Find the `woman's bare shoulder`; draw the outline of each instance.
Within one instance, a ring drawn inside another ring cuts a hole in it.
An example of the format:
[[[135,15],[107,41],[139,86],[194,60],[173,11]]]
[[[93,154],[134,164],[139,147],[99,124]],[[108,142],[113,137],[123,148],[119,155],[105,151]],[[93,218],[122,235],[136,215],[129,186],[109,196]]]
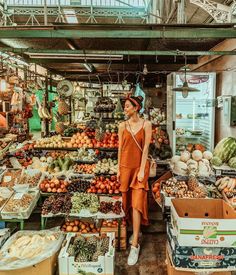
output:
[[[120,130],[125,129],[125,123],[127,122],[124,121],[120,123],[119,124],[119,128]]]

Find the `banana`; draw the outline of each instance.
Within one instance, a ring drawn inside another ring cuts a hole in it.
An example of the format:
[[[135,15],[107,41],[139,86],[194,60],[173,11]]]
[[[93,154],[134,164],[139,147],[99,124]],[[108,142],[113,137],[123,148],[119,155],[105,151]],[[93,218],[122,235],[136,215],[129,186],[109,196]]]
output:
[[[223,178],[221,183],[218,187],[219,191],[221,191],[228,186],[228,185],[230,178],[228,177],[224,177],[226,178]]]
[[[41,105],[38,109],[38,114],[41,119],[45,118],[44,117],[42,110],[42,109]]]
[[[48,109],[46,107],[46,113],[49,120],[52,119],[51,115]]]
[[[229,191],[233,191],[236,185],[236,179],[232,178],[230,180],[231,186],[229,187]]]
[[[45,119],[51,119],[50,115],[46,107],[44,107],[43,109],[42,107],[42,112]]]
[[[215,184],[215,186],[219,186],[221,183],[223,179],[224,178],[221,178],[217,180]]]

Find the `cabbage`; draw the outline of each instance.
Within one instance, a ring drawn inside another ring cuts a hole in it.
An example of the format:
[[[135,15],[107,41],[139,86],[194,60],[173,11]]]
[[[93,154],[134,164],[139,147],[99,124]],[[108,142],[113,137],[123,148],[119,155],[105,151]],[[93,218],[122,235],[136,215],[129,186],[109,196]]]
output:
[[[189,152],[187,151],[185,151],[181,153],[180,160],[184,162],[187,162],[189,160],[191,156]]]
[[[192,158],[197,161],[203,160],[202,159],[203,155],[201,151],[199,150],[194,150],[192,154]]]
[[[203,154],[203,158],[209,160],[211,160],[213,156],[213,154],[209,151],[205,151]]]

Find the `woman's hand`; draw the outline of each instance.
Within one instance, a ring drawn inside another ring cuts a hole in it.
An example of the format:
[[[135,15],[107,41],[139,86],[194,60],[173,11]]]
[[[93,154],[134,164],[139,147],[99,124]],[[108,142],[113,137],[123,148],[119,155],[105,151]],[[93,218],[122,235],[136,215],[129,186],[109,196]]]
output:
[[[139,171],[139,172],[137,176],[138,181],[141,182],[144,180],[144,171],[140,170]]]
[[[117,181],[120,182],[120,171],[118,171],[117,174]]]

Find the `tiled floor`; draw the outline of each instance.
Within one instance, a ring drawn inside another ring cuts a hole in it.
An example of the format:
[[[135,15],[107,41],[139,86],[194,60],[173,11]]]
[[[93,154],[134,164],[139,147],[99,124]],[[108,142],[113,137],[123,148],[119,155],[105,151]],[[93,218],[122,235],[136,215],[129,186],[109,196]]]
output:
[[[117,252],[116,263],[115,275],[166,275],[165,252],[166,235],[162,233],[147,233],[143,235],[143,239],[141,247],[141,251],[139,261],[136,265],[131,267],[127,265],[127,259],[129,252],[129,250],[122,252]]]

